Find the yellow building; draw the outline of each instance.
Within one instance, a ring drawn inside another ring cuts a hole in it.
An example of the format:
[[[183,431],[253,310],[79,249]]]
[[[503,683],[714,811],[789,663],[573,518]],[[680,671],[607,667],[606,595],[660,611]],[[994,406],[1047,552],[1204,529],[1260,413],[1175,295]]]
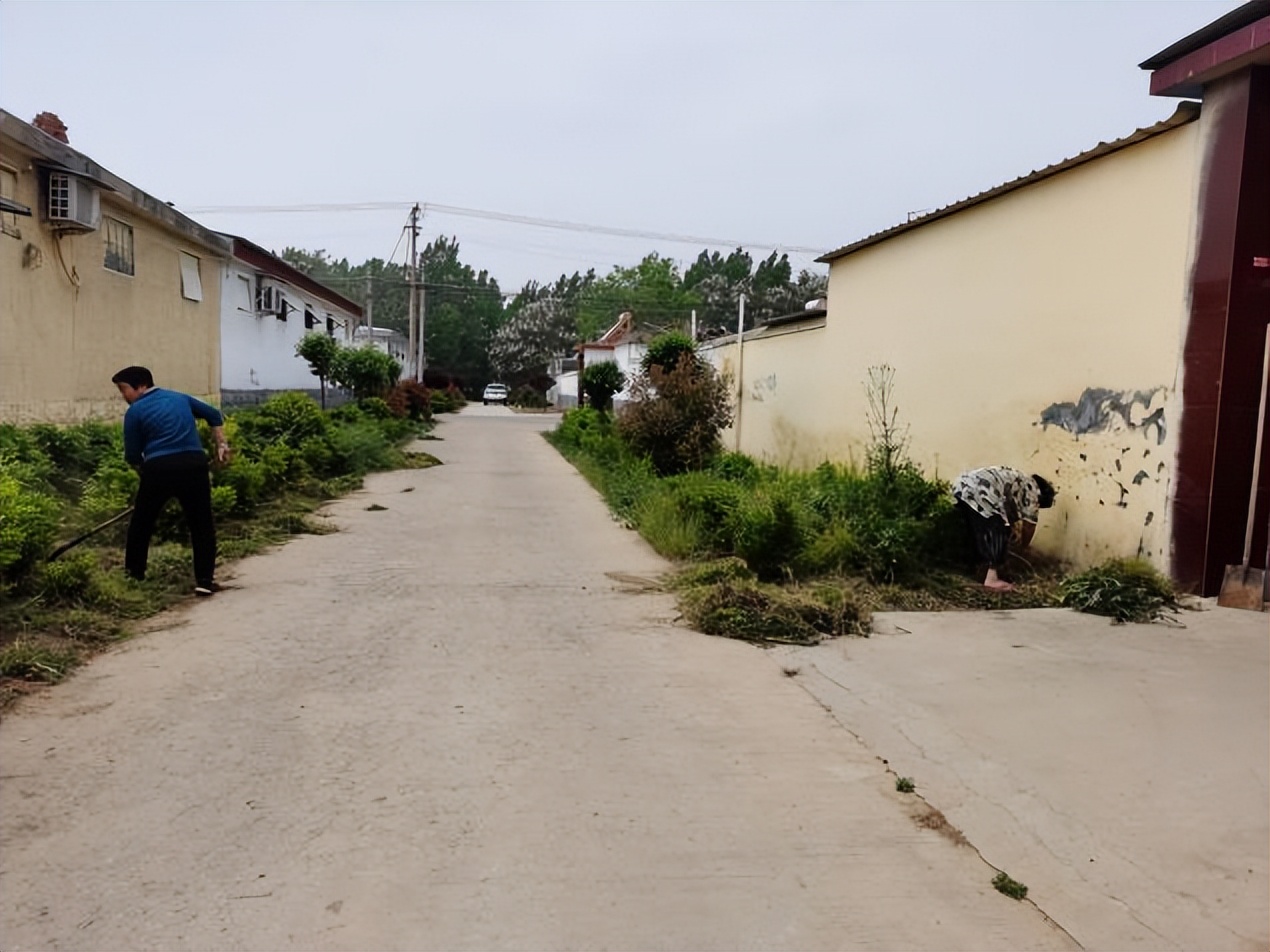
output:
[[[205,228],[93,162],[66,142],[64,126],[47,112],[38,117],[39,127],[0,110],[0,317],[0,422],[70,422],[89,418],[121,416],[124,407],[110,379],[116,370],[135,363],[151,367],[158,384],[216,402],[220,388],[219,334],[222,263],[233,253],[229,240]]]
[[[1259,474],[1257,502],[1249,504],[1270,299],[1270,22],[1263,5],[1249,4],[1148,60],[1154,94],[1192,98],[1164,122],[831,252],[827,316],[747,332],[739,352],[735,339],[711,346],[716,364],[738,375],[738,421],[724,441],[757,458],[803,468],[827,459],[861,461],[870,438],[866,384],[872,367],[894,367],[894,403],[911,439],[911,456],[929,472],[950,480],[963,470],[1001,463],[1044,476],[1060,490],[1055,509],[1042,514],[1036,545],[1084,566],[1111,556],[1145,556],[1189,589],[1215,594],[1225,565],[1240,563],[1252,508],[1253,566],[1266,566],[1270,520],[1270,449]]]

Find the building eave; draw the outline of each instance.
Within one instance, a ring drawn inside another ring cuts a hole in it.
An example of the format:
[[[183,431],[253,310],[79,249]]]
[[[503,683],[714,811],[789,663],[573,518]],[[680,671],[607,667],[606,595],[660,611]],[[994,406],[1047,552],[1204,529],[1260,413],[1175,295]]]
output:
[[[828,311],[824,308],[814,308],[772,317],[762,322],[761,326],[771,327],[788,325],[806,321],[820,320],[826,318]]]
[[[359,318],[363,317],[363,308],[359,305],[301,271],[262,247],[240,236],[225,234],[225,238],[231,241],[233,257],[280,280],[290,283],[307,291],[316,297]]]
[[[32,155],[37,163],[55,165],[69,173],[91,180],[112,193],[112,200],[125,202],[144,217],[217,256],[227,258],[233,253],[230,243],[220,235],[179,212],[173,207],[140,189],[101,166],[86,155],[4,110],[0,110],[0,136],[7,138]]]
[[[1205,85],[1250,66],[1270,66],[1270,0],[1251,0],[1139,64],[1141,69],[1150,70],[1150,93],[1155,96],[1202,98]]]
[[[1030,186],[1173,130],[1198,119],[1201,105],[1193,102],[1182,102],[1169,118],[1114,141],[1102,143],[1075,156],[921,216],[913,221],[897,225],[842,247],[816,259],[820,263],[831,263],[864,249],[949,217],[970,208],[1002,197],[1020,189]]]

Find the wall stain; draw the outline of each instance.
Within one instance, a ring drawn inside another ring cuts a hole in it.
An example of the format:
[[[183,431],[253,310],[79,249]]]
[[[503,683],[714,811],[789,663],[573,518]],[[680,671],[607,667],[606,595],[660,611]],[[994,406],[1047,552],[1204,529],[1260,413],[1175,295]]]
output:
[[[1086,388],[1076,403],[1055,403],[1041,411],[1040,420],[1042,427],[1057,426],[1077,436],[1107,431],[1118,417],[1129,429],[1142,431],[1147,437],[1152,426],[1156,428],[1157,445],[1165,443],[1166,427],[1163,407],[1159,407],[1136,424],[1133,420],[1134,407],[1140,405],[1144,412],[1149,409],[1157,394],[1165,391],[1165,387],[1157,387],[1147,391],[1132,391],[1118,392],[1103,388]]]
[[[1154,516],[1154,511],[1148,511],[1144,522],[1144,526],[1149,526],[1153,522]]]

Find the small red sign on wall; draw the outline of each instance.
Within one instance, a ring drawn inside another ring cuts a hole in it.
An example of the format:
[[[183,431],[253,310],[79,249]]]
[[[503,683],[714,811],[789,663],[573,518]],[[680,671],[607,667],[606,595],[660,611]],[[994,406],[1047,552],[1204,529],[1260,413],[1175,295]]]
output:
[[[1260,268],[1270,268],[1270,256],[1253,256],[1253,267]]]

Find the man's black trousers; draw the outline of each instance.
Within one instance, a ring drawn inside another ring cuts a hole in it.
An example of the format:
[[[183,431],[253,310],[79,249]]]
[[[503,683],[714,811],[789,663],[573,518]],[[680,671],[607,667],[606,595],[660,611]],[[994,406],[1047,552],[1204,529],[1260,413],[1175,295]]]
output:
[[[215,532],[212,513],[209,468],[205,454],[199,452],[174,454],[143,463],[140,484],[128,531],[125,565],[127,573],[137,579],[144,578],[148,560],[148,550],[157,520],[165,504],[175,496],[184,512],[191,538],[196,583],[209,583],[213,580],[216,552]]]

